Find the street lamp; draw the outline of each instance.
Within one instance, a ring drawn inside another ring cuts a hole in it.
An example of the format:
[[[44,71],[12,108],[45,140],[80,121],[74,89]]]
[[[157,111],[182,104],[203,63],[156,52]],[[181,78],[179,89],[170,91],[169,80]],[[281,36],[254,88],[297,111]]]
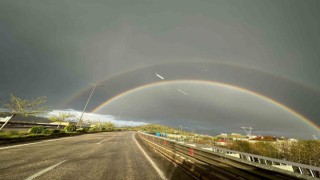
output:
[[[104,84],[101,84],[97,85],[92,83],[88,84],[93,86],[93,88],[87,101],[81,115],[79,120],[76,126],[78,127],[79,123],[80,123],[87,106],[91,98],[94,91],[97,86],[104,86]],[[81,124],[80,124],[80,128],[81,128]]]

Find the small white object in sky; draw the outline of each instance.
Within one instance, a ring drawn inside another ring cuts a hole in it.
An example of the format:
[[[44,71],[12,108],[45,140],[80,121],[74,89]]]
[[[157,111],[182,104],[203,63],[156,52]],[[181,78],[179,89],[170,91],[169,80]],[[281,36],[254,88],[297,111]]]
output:
[[[177,89],[177,90],[185,95],[187,95],[189,94],[185,92],[180,89]]]
[[[163,80],[165,78],[160,75],[156,73],[155,74],[156,76]]]

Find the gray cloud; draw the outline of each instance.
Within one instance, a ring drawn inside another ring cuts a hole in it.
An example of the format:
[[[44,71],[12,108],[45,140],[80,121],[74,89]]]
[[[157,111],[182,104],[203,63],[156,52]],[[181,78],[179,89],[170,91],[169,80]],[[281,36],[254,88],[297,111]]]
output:
[[[106,87],[97,89],[89,109],[118,94],[132,88],[155,81],[154,73],[162,73],[167,79],[196,79],[217,81],[232,84],[258,92],[274,99],[301,113],[319,125],[319,108],[320,70],[319,51],[320,47],[319,0],[302,1],[294,0],[272,1],[233,0],[227,1],[194,1],[190,0],[160,1],[108,1],[96,0],[92,1],[78,0],[62,1],[34,0],[0,1],[0,100],[6,100],[10,92],[26,98],[44,95],[48,96],[50,106],[80,109],[87,96],[82,96],[66,105],[63,103],[75,94],[88,87],[88,82],[97,82],[109,78]],[[232,68],[220,65],[207,65],[214,62],[246,68]],[[226,115],[227,110],[220,107],[219,112]],[[168,66],[154,66],[162,63],[168,63]],[[138,71],[132,71],[143,67],[151,67]],[[174,62],[179,62],[179,65],[169,65]],[[192,66],[189,61],[195,62]],[[202,123],[198,121],[195,126]]]

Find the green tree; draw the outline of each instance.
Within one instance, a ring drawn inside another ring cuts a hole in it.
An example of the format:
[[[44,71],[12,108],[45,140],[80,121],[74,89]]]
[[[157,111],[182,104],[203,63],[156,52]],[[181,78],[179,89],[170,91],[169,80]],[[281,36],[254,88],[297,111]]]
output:
[[[250,143],[251,149],[251,153],[263,156],[274,158],[278,158],[279,152],[279,151],[273,142],[265,141],[267,142],[258,142],[251,144]]]
[[[47,109],[47,107],[42,105],[46,102],[46,98],[45,96],[39,97],[32,99],[22,99],[14,95],[10,94],[10,101],[4,104],[3,107],[9,110],[9,112],[11,115],[11,116],[0,128],[0,130],[4,127],[9,120],[16,115],[20,115],[25,117],[29,116],[33,116],[46,111]]]
[[[61,124],[61,123],[66,121],[66,119],[73,117],[74,117],[74,115],[67,113],[59,113],[58,115],[54,115],[49,118],[49,120],[54,121],[52,122],[57,122],[59,123],[57,127],[58,130],[59,128]]]
[[[65,125],[64,130],[66,132],[72,132],[76,131],[76,126],[71,124],[70,124],[66,126]]]
[[[289,149],[286,157],[288,160],[300,163],[307,164],[314,166],[320,166],[320,141],[314,140],[301,140],[297,142],[292,142]]]
[[[228,144],[228,148],[232,150],[244,152],[251,153],[252,150],[250,149],[252,149],[250,143],[246,141],[234,140],[236,141],[231,142],[233,143]]]
[[[32,126],[34,127],[30,128],[28,132],[33,134],[46,133],[48,132],[47,128],[42,126]]]
[[[93,131],[113,131],[115,129],[115,125],[114,124],[110,122],[104,122],[106,123],[97,122],[99,123],[95,123],[90,129]]]
[[[107,122],[103,124],[103,129],[104,127],[106,131],[113,131],[115,129],[115,125],[114,124],[110,122]]]

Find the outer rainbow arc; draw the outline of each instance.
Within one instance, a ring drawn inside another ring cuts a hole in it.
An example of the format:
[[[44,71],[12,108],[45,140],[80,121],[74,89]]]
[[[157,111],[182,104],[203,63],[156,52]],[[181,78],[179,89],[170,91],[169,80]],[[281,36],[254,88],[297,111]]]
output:
[[[114,78],[121,75],[132,72],[137,70],[142,69],[159,66],[168,64],[191,63],[198,63],[195,61],[188,61],[184,62],[176,61],[178,62],[166,63],[161,63],[153,65],[141,66],[119,73],[113,76],[102,80],[98,80],[96,83],[98,84]],[[225,65],[232,67],[236,67],[238,68],[252,70],[257,71],[271,75],[271,74],[265,71],[262,71],[254,68],[246,67],[241,66],[237,64],[228,63],[224,63],[216,61],[215,62],[209,61],[201,61],[200,63],[218,64]],[[83,93],[87,91],[90,88],[86,88],[86,89],[80,91],[75,94],[71,97],[64,101],[63,104],[67,104],[71,102],[73,100],[80,97]],[[285,78],[281,76],[276,76],[283,79],[288,80],[288,79]],[[312,87],[307,86],[305,84],[303,85],[307,87],[310,88]],[[318,89],[314,89],[316,90],[320,92],[320,90]],[[209,81],[207,80],[201,80],[204,81]],[[291,81],[293,82],[295,81],[289,80]],[[273,73],[272,75],[275,76]],[[299,83],[297,82],[295,82],[295,83]],[[141,87],[140,85],[139,87]],[[130,91],[129,89],[128,91]]]
[[[320,127],[313,122],[297,112],[290,108],[273,99],[249,90],[244,88],[232,85],[219,82],[212,81],[196,80],[173,80],[169,81],[164,81],[146,84],[145,85],[134,88],[119,94],[111,98],[95,108],[94,108],[92,112],[95,112],[117,99],[141,90],[155,86],[160,85],[166,84],[181,83],[186,82],[211,84],[221,86],[235,90],[237,90],[257,97],[277,106],[278,107],[283,109],[289,112],[299,118],[312,127],[317,130],[320,131]]]

